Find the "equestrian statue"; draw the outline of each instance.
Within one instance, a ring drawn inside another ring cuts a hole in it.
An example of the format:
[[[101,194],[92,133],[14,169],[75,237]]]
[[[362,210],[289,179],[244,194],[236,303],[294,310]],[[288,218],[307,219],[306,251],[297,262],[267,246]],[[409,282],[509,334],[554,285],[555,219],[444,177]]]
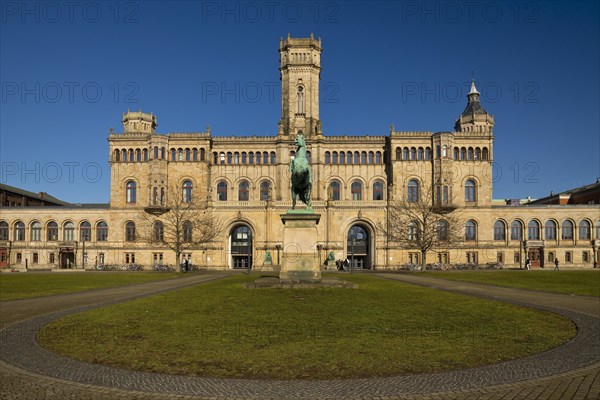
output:
[[[312,209],[311,200],[312,175],[309,163],[307,157],[307,149],[303,134],[296,135],[295,142],[297,148],[295,156],[290,162],[291,182],[292,209],[295,209],[296,202],[298,198],[305,204],[307,209]]]

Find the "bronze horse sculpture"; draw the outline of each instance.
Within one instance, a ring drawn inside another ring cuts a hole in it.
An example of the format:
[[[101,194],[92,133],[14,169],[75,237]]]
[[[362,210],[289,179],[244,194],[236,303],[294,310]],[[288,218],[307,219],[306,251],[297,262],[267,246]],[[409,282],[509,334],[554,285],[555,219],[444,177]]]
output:
[[[295,209],[297,198],[307,205],[307,209],[312,209],[311,202],[312,175],[307,156],[307,148],[303,135],[296,135],[295,142],[297,148],[294,159],[290,161],[291,182],[292,209]]]

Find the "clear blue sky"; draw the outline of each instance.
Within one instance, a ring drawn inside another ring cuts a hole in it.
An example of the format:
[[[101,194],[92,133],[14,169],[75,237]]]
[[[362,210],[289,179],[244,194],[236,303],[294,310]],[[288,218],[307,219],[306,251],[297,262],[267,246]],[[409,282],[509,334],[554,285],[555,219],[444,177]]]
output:
[[[280,112],[278,49],[280,36],[307,37],[311,32],[322,38],[321,116],[325,135],[386,135],[392,123],[397,130],[448,131],[465,107],[469,81],[474,73],[484,107],[496,118],[494,198],[536,197],[594,182],[600,175],[600,60],[599,2],[406,1],[390,2],[262,2],[168,1],[23,2],[1,1],[0,55],[1,100],[0,182],[34,191],[44,191],[70,202],[107,202],[109,197],[108,128],[121,132],[121,112],[140,109],[157,114],[160,133],[204,130],[210,124],[214,135],[275,135]]]

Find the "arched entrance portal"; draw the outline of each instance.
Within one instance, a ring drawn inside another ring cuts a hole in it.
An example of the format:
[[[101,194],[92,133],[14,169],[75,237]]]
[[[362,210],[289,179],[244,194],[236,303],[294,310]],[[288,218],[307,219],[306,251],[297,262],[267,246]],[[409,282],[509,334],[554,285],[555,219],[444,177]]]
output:
[[[357,269],[371,269],[370,250],[370,237],[367,229],[359,225],[354,225],[348,230],[347,241],[347,257],[352,268]]]
[[[230,236],[230,252],[231,256],[230,263],[231,268],[238,269],[245,269],[252,266],[252,231],[247,225],[238,225],[232,229]]]

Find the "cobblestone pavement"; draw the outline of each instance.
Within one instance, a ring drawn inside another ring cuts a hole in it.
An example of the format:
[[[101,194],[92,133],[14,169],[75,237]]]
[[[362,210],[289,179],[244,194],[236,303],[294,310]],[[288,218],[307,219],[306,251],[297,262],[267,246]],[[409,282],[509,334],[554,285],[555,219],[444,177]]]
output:
[[[35,342],[35,333],[41,326],[61,316],[175,288],[177,284],[167,287],[159,285],[142,291],[139,284],[136,293],[126,293],[133,287],[108,289],[116,291],[110,301],[82,303],[78,295],[71,295],[70,302],[62,303],[52,312],[48,310],[31,318],[23,306],[18,317],[11,317],[11,303],[2,303],[1,317],[12,321],[0,334],[0,399],[185,399],[210,398],[305,398],[452,399],[600,399],[600,322],[597,310],[600,300],[581,296],[551,295],[546,299],[543,293],[395,274],[380,274],[384,277],[521,304],[553,311],[571,318],[578,325],[578,334],[573,340],[555,349],[521,359],[484,367],[436,374],[405,375],[388,378],[324,381],[270,381],[196,378],[126,371],[108,367],[83,363],[62,357],[38,347]],[[218,274],[193,276],[180,284],[184,286],[218,278]],[[77,308],[72,306],[85,304]]]

